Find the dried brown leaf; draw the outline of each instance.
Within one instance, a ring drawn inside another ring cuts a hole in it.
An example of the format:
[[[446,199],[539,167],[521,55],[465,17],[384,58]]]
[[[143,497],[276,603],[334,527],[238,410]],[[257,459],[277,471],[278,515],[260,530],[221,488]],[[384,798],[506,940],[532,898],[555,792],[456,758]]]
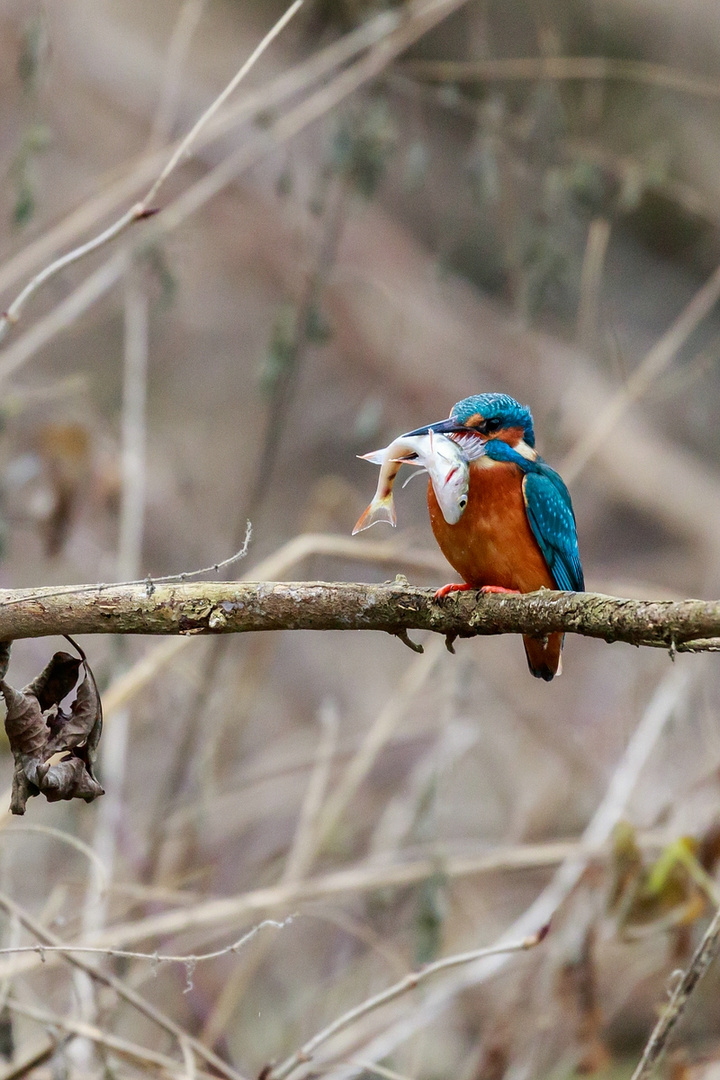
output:
[[[7,707],[6,728],[15,763],[11,803],[11,812],[23,815],[28,797],[43,793],[50,802],[78,797],[90,801],[104,793],[93,774],[93,765],[102,727],[102,707],[94,676],[83,651],[73,643],[82,657],[78,659],[66,653],[56,653],[38,677],[20,692],[2,680],[0,685]],[[86,670],[68,714],[60,709],[60,702],[74,689],[81,665]],[[57,754],[67,754],[59,761],[52,760]],[[0,644],[0,668],[4,660]]]
[[[12,641],[0,641],[0,681],[4,679],[7,672],[10,660],[10,654]]]
[[[104,790],[89,773],[83,760],[79,757],[70,755],[55,764],[38,766],[37,773],[40,789],[50,803],[79,797],[88,802],[103,794]]]
[[[16,758],[15,761],[12,785],[10,809],[12,814],[17,815],[23,815],[28,798],[39,794],[39,789],[35,784],[31,783],[26,774],[22,759]]]
[[[79,687],[69,715],[59,712],[52,724],[52,735],[47,748],[49,754],[77,748],[88,739],[101,721],[100,702],[94,680],[86,674]]]
[[[0,689],[5,699],[7,710],[5,725],[10,747],[14,755],[32,756],[40,753],[46,745],[48,736],[48,728],[38,700],[32,693],[17,690],[3,680],[0,684]]]
[[[54,705],[58,705],[71,691],[77,683],[79,671],[82,661],[78,658],[64,652],[57,652],[39,675],[24,689],[25,693],[33,694],[39,700],[41,711],[46,712]]]

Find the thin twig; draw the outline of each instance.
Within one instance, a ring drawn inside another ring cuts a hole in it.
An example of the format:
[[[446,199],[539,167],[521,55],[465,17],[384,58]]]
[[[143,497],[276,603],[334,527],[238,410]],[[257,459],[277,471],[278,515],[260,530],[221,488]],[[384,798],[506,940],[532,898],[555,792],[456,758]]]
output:
[[[382,749],[403,717],[410,702],[425,685],[445,653],[444,642],[438,640],[426,652],[411,663],[403,675],[396,690],[381,710],[368,730],[361,745],[326,802],[317,824],[316,843],[319,848],[336,828],[344,812],[371,769]]]
[[[560,468],[562,474],[567,483],[576,479],[627,409],[638,400],[667,368],[691,335],[720,299],[720,265],[692,298],[670,327],[647,354],[624,385],[601,410],[594,422],[566,456]]]
[[[319,715],[321,731],[314,764],[300,809],[295,835],[282,875],[282,882],[298,881],[308,873],[322,840],[322,832],[318,827],[322,805],[326,793],[332,761],[337,742],[338,730],[338,719],[337,708],[334,702],[326,701],[321,704]]]
[[[147,428],[146,419],[149,345],[149,301],[144,267],[137,258],[130,264],[126,277],[124,327],[123,397],[121,419],[121,496],[117,570],[119,579],[136,579],[141,568],[145,513],[146,459]]]
[[[395,58],[433,27],[465,4],[468,0],[417,0],[407,6],[402,20],[398,20],[366,55],[268,126],[255,140],[242,145],[164,209],[162,213],[144,233],[143,242],[150,243],[173,229],[198,211],[242,173],[325,115],[347,97],[382,73]],[[18,341],[19,355],[11,348],[0,364],[0,382],[27,360],[32,353],[23,337]],[[96,272],[112,279],[111,284],[120,278],[122,271],[111,260]],[[84,288],[84,283],[66,301],[72,303]],[[0,320],[0,341],[3,335],[3,324]],[[46,318],[52,320],[54,310]],[[49,339],[46,332],[43,343]]]
[[[107,293],[122,277],[126,271],[129,260],[129,253],[123,250],[112,255],[106,262],[93,272],[72,292],[22,335],[3,350],[0,360],[0,381],[6,380],[20,368],[61,331],[71,325],[87,310]],[[0,341],[2,338],[2,330],[0,325]]]
[[[157,211],[153,204],[162,186],[191,148],[201,130],[211,119],[302,5],[305,0],[294,0],[290,7],[265,36],[221,93],[202,115],[174,150],[166,164],[143,198],[98,235],[55,260],[38,273],[23,289],[0,318],[0,342],[4,338],[11,326],[18,322],[25,304],[42,285],[64,269],[112,241],[131,225],[151,216]]]
[[[244,934],[230,945],[206,953],[173,955],[156,952],[150,953],[137,951],[70,944],[54,945],[41,944],[0,948],[0,956],[6,956],[33,953],[38,955],[43,963],[48,955],[55,953],[65,956],[84,954],[113,958],[144,960],[149,962],[155,967],[165,964],[195,965],[231,954],[236,954],[263,929],[270,927],[282,929],[293,921],[296,916],[290,916],[282,921],[265,919]]]
[[[22,837],[29,833],[47,836],[58,842],[65,843],[74,848],[86,857],[92,866],[97,878],[99,888],[103,889],[107,888],[109,882],[107,869],[90,845],[87,844],[78,837],[53,827],[45,825],[24,823],[20,825],[15,824],[10,828],[2,830],[2,838],[5,839],[17,835]]]
[[[207,0],[184,0],[173,29],[166,55],[165,65],[158,103],[149,140],[149,149],[165,143],[170,135],[174,123],[184,65],[194,36],[206,5]]]
[[[394,541],[377,542],[355,541],[348,537],[325,534],[307,533],[292,539],[251,569],[250,574],[244,576],[245,581],[252,576],[260,579],[281,580],[294,568],[314,556],[334,557],[379,565],[388,565],[444,573],[447,568],[446,560],[438,552],[407,548]],[[191,639],[186,637],[177,637],[154,647],[125,673],[113,682],[103,696],[105,720],[141,692],[163,667],[171,663],[188,645]]]
[[[581,272],[576,334],[579,345],[591,354],[594,350],[596,345],[603,271],[610,234],[610,222],[605,218],[600,217],[593,220],[590,225]]]
[[[100,970],[91,963],[77,956],[65,954],[63,958],[70,964],[88,974],[96,981],[111,988],[125,1001],[151,1021],[179,1041],[183,1037],[189,1039],[194,1051],[227,1080],[243,1080],[242,1075],[196,1039],[190,1037],[186,1031],[134,990],[113,975]],[[0,893],[0,906],[9,914],[13,915],[43,944],[62,947],[64,943],[7,895]]]
[[[102,1030],[94,1024],[41,1010],[27,1003],[21,1003],[11,998],[8,1002],[8,1007],[15,1013],[37,1022],[49,1028],[91,1041],[134,1063],[159,1068],[177,1078],[185,1077],[188,1073],[182,1063],[157,1051],[151,1050],[125,1039]],[[4,1080],[19,1076],[17,1072],[2,1074]],[[33,1069],[38,1062],[35,1055],[31,1060]],[[204,1071],[202,1077],[208,1077],[213,1075]],[[51,1048],[56,1049],[58,1044],[56,1041]],[[48,1051],[40,1051],[44,1055]]]
[[[686,697],[689,681],[687,673],[675,667],[669,671],[650,700],[612,776],[607,789],[583,835],[581,847],[567,856],[548,884],[525,911],[508,929],[502,940],[513,940],[540,924],[548,924],[576,887],[591,860],[608,842],[616,825],[624,816],[628,802],[649,759],[679,705]],[[403,1016],[363,1048],[363,1055],[373,1060],[383,1060],[406,1040],[435,1020],[457,994],[468,987],[482,984],[502,970],[508,961],[501,955],[483,960],[440,985],[410,1014]],[[344,1080],[350,1074],[346,1068],[337,1068],[329,1074],[335,1080]]]
[[[262,40],[221,93],[211,104],[176,148],[165,166],[139,205],[145,210],[151,207],[161,187],[180,162],[187,156],[200,131],[215,115],[256,63],[262,55],[298,11],[305,0],[295,0]]]
[[[310,1062],[316,1049],[334,1036],[374,1010],[414,989],[427,979],[443,971],[475,962],[488,957],[526,951],[535,947],[545,938],[548,928],[544,927],[533,935],[517,941],[475,950],[443,958],[405,976],[390,987],[371,997],[334,1020],[309,1040],[295,1053],[278,1066],[271,1069],[267,1074],[268,1080],[285,1080],[298,1066]]]
[[[216,573],[233,565],[244,558],[247,554],[252,535],[252,524],[247,520],[245,537],[241,548],[233,555],[221,561],[208,566],[191,571],[185,571],[173,574],[154,577],[148,574],[145,578],[116,583],[99,583],[94,585],[78,586],[65,586],[51,591],[43,592],[42,598],[43,602],[49,598],[80,595],[84,593],[95,592],[100,593],[120,586],[125,587],[142,587],[151,595],[157,585],[176,582],[181,583],[211,573]],[[15,601],[11,600],[0,601],[0,608],[6,603],[9,607]]]
[[[400,17],[398,12],[383,11],[320,51],[255,90],[246,93],[238,103],[229,105],[202,130],[191,149],[195,154],[261,112],[277,108],[291,98],[306,92],[315,84],[340,69],[362,52],[384,38],[397,27]],[[167,158],[168,148],[148,153],[124,166],[128,173],[73,211],[57,225],[25,247],[0,267],[0,290],[6,291],[52,257],[57,250],[70,244],[104,217],[132,198],[157,175]]]
[[[607,844],[591,844],[576,839],[498,848],[476,854],[450,855],[442,848],[423,858],[396,862],[376,861],[351,865],[340,870],[295,882],[268,886],[232,897],[208,899],[192,902],[192,897],[174,897],[143,888],[140,898],[173,900],[179,907],[105,928],[76,943],[59,943],[72,949],[72,944],[110,949],[116,949],[137,942],[236,923],[268,910],[295,908],[307,901],[327,900],[349,894],[355,895],[380,889],[405,888],[426,880],[434,873],[441,873],[448,881],[507,871],[549,868],[570,859],[582,860],[585,866],[590,858],[605,859],[613,855]],[[11,978],[38,968],[42,960],[34,947],[31,952],[0,964],[0,978]],[[644,849],[658,851],[668,844],[667,835],[639,834],[638,841]],[[45,963],[53,963],[53,954],[46,954]],[[131,894],[137,898],[138,894],[134,888]],[[123,894],[126,888],[115,889]]]
[[[411,60],[402,65],[402,71],[417,78],[435,82],[472,83],[486,81],[541,80],[620,80],[658,87],[709,99],[720,99],[720,82],[716,79],[699,77],[665,65],[626,59],[602,57],[569,57],[548,56],[542,57],[485,59],[466,61]]]
[[[64,1036],[47,1040],[35,1046],[21,1057],[17,1058],[6,1068],[0,1071],[0,1080],[19,1080],[30,1075],[37,1067],[44,1064],[73,1040],[69,1033]]]
[[[664,1008],[644,1050],[641,1059],[630,1080],[646,1080],[664,1052],[672,1031],[680,1019],[691,995],[720,951],[720,907],[710,923],[687,969],[671,994],[670,1000]]]

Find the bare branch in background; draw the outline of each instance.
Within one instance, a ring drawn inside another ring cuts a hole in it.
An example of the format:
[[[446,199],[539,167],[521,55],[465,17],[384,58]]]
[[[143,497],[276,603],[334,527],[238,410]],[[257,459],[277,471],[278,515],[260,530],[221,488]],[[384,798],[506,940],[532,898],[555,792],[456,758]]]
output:
[[[720,950],[720,909],[718,909],[710,923],[688,967],[675,987],[668,1002],[664,1007],[631,1080],[647,1080],[666,1048],[670,1035],[683,1014],[689,999]]]
[[[720,267],[718,267],[699,290],[694,295],[669,328],[646,355],[623,386],[600,411],[595,421],[566,456],[561,466],[561,471],[567,482],[575,480],[626,411],[644,395],[649,388],[668,367],[691,335],[712,310],[720,298]]]
[[[371,997],[339,1017],[305,1043],[298,1051],[277,1067],[273,1067],[264,1073],[268,1080],[284,1080],[301,1065],[310,1063],[316,1049],[372,1011],[413,990],[424,981],[438,973],[492,956],[516,953],[534,948],[545,938],[549,927],[544,927],[531,936],[516,941],[474,950],[441,959],[407,975],[387,989]]]
[[[501,81],[548,80],[619,80],[647,85],[709,99],[720,99],[720,82],[716,79],[704,78],[664,65],[612,57],[545,56],[541,57],[498,58],[464,61],[411,60],[403,63],[403,71],[418,78],[434,82],[469,83]]]
[[[252,890],[233,897],[207,898],[143,918],[102,928],[74,943],[83,946],[117,950],[132,943],[203,928],[212,928],[245,920],[267,910],[287,909],[312,900],[338,900],[344,896],[358,896],[382,889],[402,889],[420,883],[439,869],[448,880],[461,880],[509,870],[531,870],[551,868],[566,861],[585,867],[590,859],[607,859],[612,854],[606,844],[590,839],[579,842],[575,840],[501,847],[474,855],[450,856],[439,850],[427,857],[385,864],[368,862],[298,881],[282,883]],[[45,952],[44,961],[34,946],[31,951],[0,963],[0,976],[5,979],[36,969],[44,962],[49,965],[58,960],[62,953]],[[644,848],[655,851],[662,847],[664,837],[651,834],[638,837]],[[613,825],[624,808],[613,806]],[[521,929],[514,936],[524,936]]]
[[[315,83],[339,69],[366,49],[380,41],[397,26],[400,16],[396,13],[384,11],[333,43],[277,76],[266,85],[245,94],[239,102],[224,109],[199,134],[191,151],[196,155],[210,144],[268,109],[276,109],[293,97],[307,91]],[[131,198],[155,177],[165,162],[168,149],[163,148],[146,154],[126,165],[127,174],[104,191],[84,203],[54,227],[24,248],[0,267],[0,290],[5,291],[50,258],[57,249],[70,243],[125,201]],[[171,149],[181,145],[179,140]]]
[[[583,833],[581,848],[567,855],[549,882],[525,911],[513,921],[501,940],[510,941],[531,932],[534,927],[551,921],[579,884],[592,858],[592,853],[602,849],[625,814],[633,792],[665,731],[685,699],[689,683],[687,670],[671,669],[662,680],[649,702],[611,776],[605,791]],[[464,989],[485,983],[506,966],[507,958],[499,954],[452,974],[431,992],[426,1000],[409,1014],[401,1016],[366,1044],[363,1053],[370,1060],[383,1060],[401,1044],[431,1023],[444,1012],[450,1001]],[[346,1067],[339,1065],[328,1074],[337,1080],[350,1075]]]
[[[189,985],[193,969],[199,964],[237,953],[262,930],[268,927],[282,929],[293,921],[293,915],[281,921],[266,919],[259,923],[230,945],[204,953],[175,955],[156,952],[151,953],[119,949],[97,947],[72,944],[62,945],[50,945],[43,943],[27,946],[0,948],[0,956],[9,956],[36,953],[43,962],[48,955],[57,954],[64,956],[85,954],[100,957],[146,960],[156,967],[163,964],[180,964],[187,968]]]
[[[366,54],[298,104],[272,121],[262,135],[239,147],[171,203],[144,233],[144,241],[149,243],[168,233],[204,206],[242,173],[325,115],[358,89],[380,75],[392,62],[431,29],[465,4],[468,0],[417,0],[409,5],[402,20],[381,18],[365,35],[362,28],[339,43],[343,48],[328,48],[322,63],[308,63],[306,77],[312,80],[319,79],[328,67],[340,66],[346,54],[353,56],[367,48]],[[111,258],[35,326],[8,349],[0,362],[0,382],[12,374],[61,329],[69,325],[117,282],[126,270],[128,253],[121,252]],[[71,252],[73,262],[115,237],[117,226],[122,222],[122,230],[134,221],[131,209],[99,236]],[[11,307],[26,299],[27,290],[35,291],[47,278],[49,270],[63,269],[69,256],[64,256],[37,274]],[[10,328],[7,314],[0,318],[0,342]],[[280,79],[278,94],[281,101],[288,90],[286,83]],[[260,107],[255,99],[249,116]],[[147,197],[136,205],[145,205]],[[174,158],[182,144],[175,148]]]
[[[179,1042],[183,1039],[188,1039],[195,1053],[227,1080],[244,1080],[237,1071],[197,1040],[188,1035],[185,1030],[116,976],[100,970],[91,961],[87,961],[78,956],[65,955],[64,959],[75,968],[84,971],[97,983],[111,988],[124,1001]],[[0,907],[7,913],[13,916],[43,944],[62,947],[64,943],[51,931],[44,926],[22,907],[9,897],[0,892]]]
[[[112,241],[131,225],[155,214],[158,208],[152,205],[161,187],[189,151],[202,128],[208,123],[278,35],[300,8],[305,0],[295,0],[267,34],[221,93],[202,115],[172,153],[170,158],[143,198],[97,236],[55,260],[36,275],[19,294],[0,318],[0,342],[5,337],[11,326],[18,322],[25,304],[40,287],[62,270]]]
[[[195,34],[203,14],[207,0],[184,0],[176,21],[168,47],[160,95],[149,141],[149,149],[163,145],[170,136],[175,120],[184,66]]]

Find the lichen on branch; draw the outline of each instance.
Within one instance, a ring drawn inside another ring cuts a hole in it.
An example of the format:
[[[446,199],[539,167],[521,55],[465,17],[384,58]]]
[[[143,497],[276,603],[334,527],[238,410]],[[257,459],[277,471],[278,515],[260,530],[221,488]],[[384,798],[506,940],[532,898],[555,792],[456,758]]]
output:
[[[486,595],[472,591],[436,600],[432,589],[413,586],[401,578],[386,584],[307,582],[223,582],[71,587],[66,589],[0,590],[0,639],[30,638],[61,634],[115,634],[192,635],[287,630],[376,630],[406,638],[408,631],[427,630],[444,635],[447,639],[512,633],[540,636],[557,631],[678,651],[720,650],[720,601],[648,601],[613,597],[592,593],[540,592],[522,595]]]

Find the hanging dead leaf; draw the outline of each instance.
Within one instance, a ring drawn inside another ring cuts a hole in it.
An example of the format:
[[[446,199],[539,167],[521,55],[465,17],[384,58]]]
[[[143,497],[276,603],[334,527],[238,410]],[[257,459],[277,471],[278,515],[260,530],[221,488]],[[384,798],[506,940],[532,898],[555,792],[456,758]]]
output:
[[[4,679],[9,666],[10,657],[11,641],[0,641],[0,680]]]
[[[59,652],[54,654],[51,660],[42,672],[28,686],[25,691],[31,693],[38,699],[42,712],[49,710],[54,704],[59,705],[76,685],[82,660],[63,652]]]
[[[25,691],[18,691],[3,680],[0,686],[7,708],[5,726],[11,748],[14,754],[29,758],[34,757],[44,749],[48,739],[48,727],[37,698]]]
[[[15,762],[11,802],[11,812],[23,815],[28,797],[42,793],[51,802],[79,797],[88,802],[105,793],[92,772],[102,727],[102,707],[94,676],[83,651],[72,639],[67,638],[80,654],[81,660],[62,652],[56,653],[40,674],[20,692],[5,681],[10,643],[0,643],[0,689],[7,705],[6,730]],[[61,704],[75,687],[81,666],[85,673],[68,714],[62,710]],[[58,761],[51,760],[59,754],[66,754]]]
[[[83,760],[79,757],[69,755],[56,764],[39,766],[37,772],[40,789],[50,803],[77,797],[89,802],[104,792],[90,775]]]

